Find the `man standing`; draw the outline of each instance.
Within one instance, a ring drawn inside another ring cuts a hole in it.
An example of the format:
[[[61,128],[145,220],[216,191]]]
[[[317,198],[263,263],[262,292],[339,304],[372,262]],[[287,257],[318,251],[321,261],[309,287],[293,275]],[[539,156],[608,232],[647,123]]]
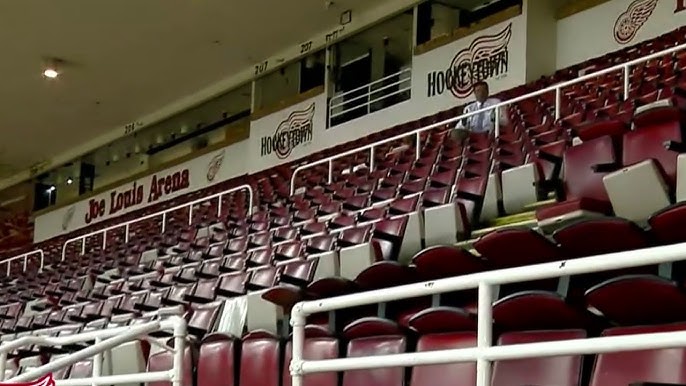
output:
[[[459,120],[451,135],[461,143],[467,138],[470,132],[478,133],[494,131],[495,125],[495,109],[483,112]],[[484,81],[479,81],[474,84],[473,89],[476,101],[466,106],[462,113],[464,114],[484,109],[502,103],[498,98],[489,97],[489,85]],[[498,114],[500,126],[507,125],[509,121],[505,109],[500,108]]]

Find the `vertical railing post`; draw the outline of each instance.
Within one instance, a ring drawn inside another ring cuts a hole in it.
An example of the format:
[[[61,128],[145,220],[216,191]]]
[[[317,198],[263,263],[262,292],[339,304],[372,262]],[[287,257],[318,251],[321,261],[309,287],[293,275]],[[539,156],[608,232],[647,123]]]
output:
[[[7,266],[7,270],[6,271],[7,277],[9,277],[11,272],[11,260],[7,260],[6,262]]]
[[[41,248],[39,251],[40,267],[40,272],[42,272],[44,267],[44,260],[45,260],[44,256],[44,252]]]
[[[0,352],[0,382],[5,380],[6,363],[7,359],[7,352]]]
[[[562,88],[558,87],[555,90],[555,121],[559,120],[561,116],[561,89]]]
[[[125,242],[128,243],[129,241],[130,224],[128,221],[125,226]]]
[[[166,230],[166,213],[165,211],[162,215],[161,233],[164,233]]]
[[[106,248],[107,228],[104,231],[103,229],[102,240],[102,251],[104,252]]]
[[[25,254],[23,260],[23,272],[26,272],[27,270],[28,260],[29,254]]]
[[[492,286],[488,283],[481,282],[478,287],[478,297],[477,336],[477,347],[479,350],[479,357],[477,360],[477,386],[488,386],[491,382],[491,362],[483,358],[483,351],[492,346],[492,305],[493,297]]]
[[[369,115],[371,111],[371,102],[373,99],[371,96],[372,93],[371,88],[371,84],[372,83],[368,84],[367,103],[367,115]]]
[[[83,237],[82,238],[81,255],[85,255],[86,245],[86,238],[85,236]]]
[[[625,65],[623,69],[624,77],[623,81],[624,93],[624,101],[627,101],[629,98],[630,78],[630,67],[629,65]]]
[[[495,138],[498,138],[500,135],[500,109],[501,108],[497,107],[494,110],[494,120],[495,118],[494,124]]]
[[[194,204],[192,202],[189,206],[188,213],[188,224],[189,226],[192,225],[193,215],[193,208]]]
[[[183,377],[185,373],[184,368],[185,344],[187,333],[186,323],[184,319],[180,317],[175,317],[174,332],[174,348],[173,367],[172,386],[181,386],[188,382],[183,382]]]
[[[330,184],[334,181],[332,181],[333,177],[333,159],[329,159],[328,162],[328,184]]]
[[[375,165],[374,162],[375,151],[374,150],[374,145],[370,146],[370,162],[369,164],[370,172],[373,172],[374,170]]]
[[[217,214],[218,219],[222,218],[221,217],[222,211],[222,200],[223,196],[220,194],[218,197]]]
[[[418,160],[420,157],[421,146],[420,142],[420,138],[421,136],[419,131],[417,131],[415,135],[416,139],[415,147],[416,153],[415,159]]]
[[[304,332],[305,324],[305,316],[298,312],[294,312],[290,322],[293,328],[292,347],[292,359],[289,367],[292,378],[292,386],[302,386],[303,382],[302,366],[304,342],[305,336]]]
[[[100,350],[93,358],[92,377],[94,381],[91,386],[96,386],[99,384],[95,380],[103,375],[102,372],[102,368],[103,356]],[[102,340],[102,339],[98,337],[95,340],[95,344],[99,344]]]

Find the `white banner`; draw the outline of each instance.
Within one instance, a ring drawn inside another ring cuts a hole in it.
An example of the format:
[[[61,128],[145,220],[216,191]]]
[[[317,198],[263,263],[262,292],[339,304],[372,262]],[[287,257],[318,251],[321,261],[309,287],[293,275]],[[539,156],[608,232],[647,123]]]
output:
[[[326,94],[323,93],[314,97],[251,122],[250,130],[249,147],[250,173],[261,171],[280,164],[296,160],[323,149],[325,142],[324,133],[326,129],[326,117],[327,101]]]
[[[509,20],[414,57],[413,62],[412,87],[412,99],[413,107],[427,114],[431,114],[473,101],[473,83],[480,80],[488,82],[492,94],[513,88],[526,82],[526,21],[524,16],[520,15]]]
[[[572,15],[557,22],[557,68],[560,69],[651,39],[680,27],[686,24],[686,0],[613,0]]]
[[[144,208],[221,182],[245,173],[245,164],[246,150],[243,141],[206,154],[176,166],[142,178],[90,198],[36,217],[35,221],[34,242],[38,242],[113,218],[129,212]]]

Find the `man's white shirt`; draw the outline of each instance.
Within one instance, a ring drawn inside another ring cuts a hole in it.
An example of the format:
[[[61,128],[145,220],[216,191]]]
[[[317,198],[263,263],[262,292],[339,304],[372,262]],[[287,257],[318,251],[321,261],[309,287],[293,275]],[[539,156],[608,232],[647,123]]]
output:
[[[459,120],[456,126],[457,129],[468,129],[473,132],[489,132],[495,129],[495,121],[494,117],[495,109],[473,115],[463,120]],[[501,103],[500,99],[494,98],[489,98],[482,103],[475,101],[470,104],[464,109],[463,114],[480,110]],[[507,125],[509,121],[505,110],[500,107],[499,116],[500,126]]]

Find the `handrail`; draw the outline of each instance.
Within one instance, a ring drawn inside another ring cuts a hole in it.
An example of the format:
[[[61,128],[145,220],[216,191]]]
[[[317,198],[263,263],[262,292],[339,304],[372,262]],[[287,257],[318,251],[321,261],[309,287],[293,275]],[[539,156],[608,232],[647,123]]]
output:
[[[290,194],[293,195],[295,190],[295,180],[297,173],[305,169],[328,162],[329,166],[329,183],[332,183],[332,161],[362,151],[369,150],[373,161],[375,147],[411,136],[416,136],[417,157],[419,157],[420,143],[420,134],[425,131],[448,125],[469,117],[494,110],[496,115],[495,124],[495,135],[499,135],[499,121],[497,115],[501,108],[527,99],[555,91],[555,120],[559,119],[562,95],[561,90],[569,86],[610,73],[623,70],[624,84],[624,100],[629,98],[630,67],[669,54],[686,49],[686,43],[671,48],[604,69],[547,87],[488,107],[467,113],[408,132],[404,133],[347,151],[299,166],[293,172],[291,178]]]
[[[334,96],[330,98],[328,105],[328,127],[332,127],[334,118],[345,115],[347,113],[366,107],[366,114],[372,113],[373,108],[373,104],[392,96],[400,94],[411,90],[411,68],[407,67],[395,73],[356,88]],[[346,100],[346,96],[366,89],[366,93],[361,94]],[[384,84],[387,80],[397,78],[397,80],[389,84]],[[397,86],[399,90],[393,91],[389,89]],[[379,97],[371,98],[376,94],[383,94]],[[408,77],[404,78],[405,73]]]
[[[292,308],[291,323],[293,327],[293,352],[290,367],[293,386],[302,386],[302,375],[321,372],[366,369],[385,367],[398,367],[472,361],[477,361],[477,386],[486,386],[490,384],[491,362],[497,360],[566,355],[573,355],[663,348],[686,347],[686,331],[588,339],[580,339],[540,343],[517,344],[504,347],[492,346],[492,313],[494,286],[522,282],[540,280],[673,262],[686,259],[686,243],[676,244],[527,266],[490,271],[388,288],[312,301],[299,302]],[[410,298],[430,296],[442,293],[474,289],[478,287],[477,348],[425,352],[312,361],[303,359],[304,330],[307,315],[370,304],[390,302]]]
[[[60,358],[12,378],[7,382],[16,383],[29,381],[84,360],[93,357],[94,363],[91,378],[74,379],[57,381],[57,385],[71,385],[116,384],[163,381],[171,382],[175,386],[181,386],[183,379],[183,360],[187,335],[186,321],[182,317],[173,316],[164,320],[153,321],[139,325],[104,329],[85,332],[62,337],[27,336],[0,345],[0,381],[4,380],[7,355],[14,350],[28,345],[51,346],[60,346],[95,340],[96,343],[76,352]],[[174,347],[169,349],[174,354],[172,370],[164,371],[104,376],[101,371],[102,353],[130,341],[143,338],[149,334],[158,330],[173,331]]]
[[[399,76],[404,73],[411,73],[411,67],[401,69],[401,70],[395,73],[391,74],[379,79],[351,90],[348,90],[343,93],[333,96],[332,99],[341,98],[352,93],[360,91],[364,89],[371,89],[371,87],[375,85],[383,82],[396,76]]]
[[[161,228],[161,233],[164,233],[166,229],[166,214],[172,212],[189,207],[188,220],[188,224],[192,225],[193,206],[197,204],[209,201],[213,199],[218,198],[217,214],[221,216],[222,206],[222,197],[242,190],[248,190],[248,215],[252,215],[254,200],[254,192],[252,186],[248,184],[244,184],[225,191],[208,196],[170,208],[132,220],[95,231],[69,239],[63,244],[62,251],[62,260],[66,259],[66,251],[67,245],[76,241],[82,240],[81,255],[85,254],[86,243],[86,239],[92,236],[102,234],[103,236],[102,246],[105,250],[108,231],[125,227],[125,241],[128,242],[130,225],[142,221],[148,220],[162,215]]]
[[[23,259],[23,268],[22,272],[26,272],[27,268],[28,260],[29,256],[37,254],[39,255],[40,263],[40,270],[44,269],[44,257],[45,255],[43,249],[38,249],[19,255],[8,258],[0,261],[0,265],[7,264],[7,268],[6,272],[8,277],[11,272],[11,264],[13,261]]]

